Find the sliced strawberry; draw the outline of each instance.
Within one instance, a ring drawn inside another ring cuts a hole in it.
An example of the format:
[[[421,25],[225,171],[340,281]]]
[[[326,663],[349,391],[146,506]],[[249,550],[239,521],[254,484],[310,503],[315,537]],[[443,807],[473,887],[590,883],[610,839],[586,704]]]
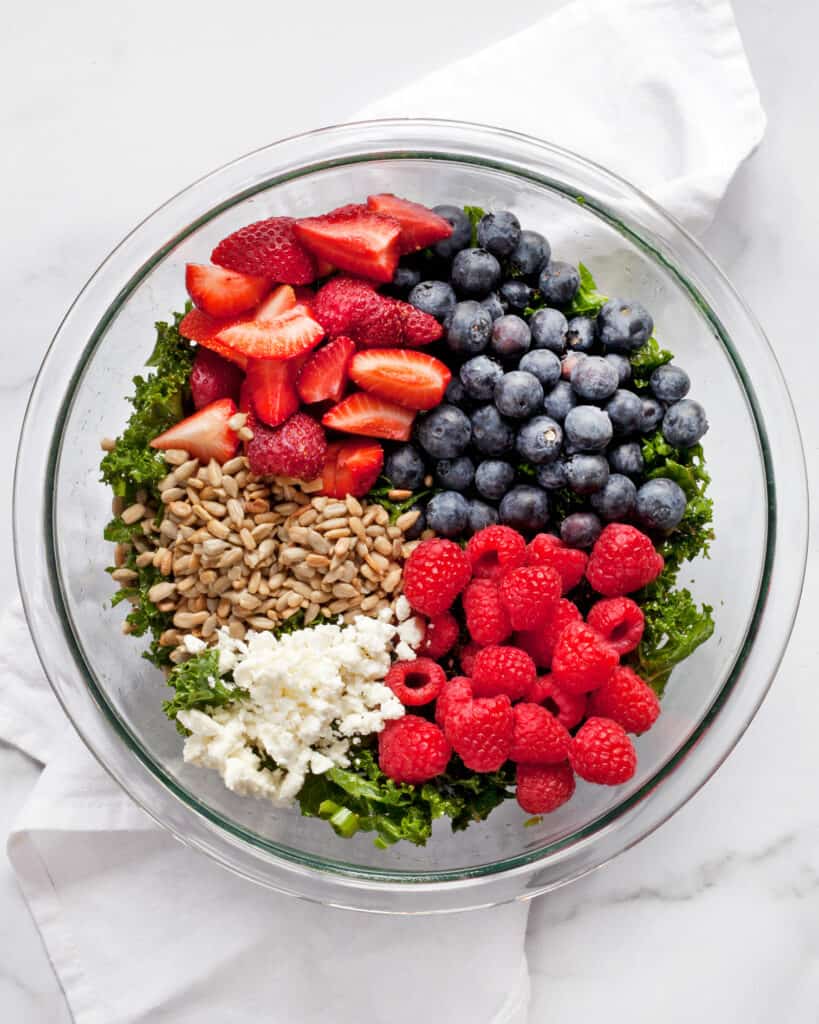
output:
[[[257,305],[270,289],[270,283],[267,278],[239,273],[216,266],[193,264],[187,264],[186,269],[185,281],[188,292],[195,305],[203,311],[216,317],[232,317],[245,312]]]
[[[200,345],[207,348],[235,364],[244,370],[247,364],[246,357],[222,342],[218,338],[219,333],[224,329],[245,322],[245,318],[240,318],[217,319],[198,309],[194,308],[185,315],[179,325],[179,333],[185,338],[195,341]]]
[[[315,278],[315,268],[312,258],[295,235],[294,228],[295,220],[285,217],[274,217],[245,226],[222,240],[212,252],[211,259],[215,264],[240,273],[265,276],[274,281],[290,284],[307,284]]]
[[[201,409],[219,399],[228,397],[235,401],[239,399],[243,378],[242,371],[235,363],[231,362],[204,346],[199,346],[196,351],[189,378],[193,403],[196,409]]]
[[[328,343],[311,355],[298,376],[297,385],[298,394],[304,402],[309,404],[326,400],[339,401],[343,394],[348,377],[349,365],[356,350],[355,342],[349,338],[341,336]]]
[[[342,441],[329,444],[322,476],[322,488],[321,493],[327,496],[342,498],[349,494],[359,497],[368,493],[378,478],[384,463],[384,452],[382,446],[376,442],[358,441]]]
[[[221,463],[233,457],[238,449],[239,441],[236,433],[228,425],[228,421],[238,411],[235,402],[229,398],[224,398],[214,402],[173,426],[150,442],[151,447],[161,450],[176,449],[183,449],[206,464],[212,457]]]
[[[333,407],[323,416],[322,421],[325,426],[342,432],[402,441],[409,439],[415,414],[413,411],[375,396],[361,392],[351,395]]]
[[[392,280],[399,257],[400,224],[393,218],[372,213],[364,205],[352,205],[337,209],[325,215],[297,221],[294,229],[299,240],[318,258],[328,261],[343,270],[378,281],[388,282]]]
[[[447,366],[441,361],[425,353],[404,349],[380,349],[376,348],[356,353],[350,364],[350,378],[367,392],[410,409],[421,410],[431,409],[440,403],[452,375]]]
[[[297,304],[296,293],[291,285],[280,285],[262,302],[254,312],[253,319],[259,321],[265,321],[270,320],[291,309]]]
[[[425,312],[416,308],[408,303],[395,299],[395,303],[402,325],[402,337],[405,344],[410,347],[420,347],[431,343],[440,339],[443,334],[443,326],[436,318]]]
[[[222,330],[215,339],[230,350],[250,359],[272,359],[287,360],[310,350],[315,347],[324,335],[324,329],[309,316],[304,306],[298,304],[273,320],[264,322],[248,321],[237,323]]]
[[[375,213],[394,217],[401,225],[401,234],[399,244],[402,253],[408,253],[422,249],[450,236],[453,229],[449,222],[423,205],[387,193],[369,196],[367,200],[367,207]]]
[[[290,361],[266,359],[262,360],[249,359],[247,371],[247,390],[255,414],[264,422],[270,426],[276,426],[282,423],[300,408],[300,403],[295,387],[295,371]]]

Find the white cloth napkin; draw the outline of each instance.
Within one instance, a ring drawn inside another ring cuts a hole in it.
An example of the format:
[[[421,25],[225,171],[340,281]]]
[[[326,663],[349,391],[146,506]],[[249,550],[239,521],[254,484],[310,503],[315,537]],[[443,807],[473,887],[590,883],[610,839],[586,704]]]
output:
[[[472,1021],[478,1024],[525,1024],[529,985],[524,950],[526,908],[518,905],[441,919],[366,917],[298,903],[235,878],[154,827],[97,765],[68,727],[36,660],[18,604],[0,618],[0,737],[47,765],[8,842],[9,855],[77,1023],[108,1024],[264,1021],[405,1024],[422,1013],[429,1021]],[[509,39],[431,75],[362,112],[358,116],[410,115],[448,117],[500,125],[550,139],[613,168],[651,193],[688,226],[700,231],[709,221],[735,170],[761,140],[765,121],[729,4],[723,0],[576,0]]]

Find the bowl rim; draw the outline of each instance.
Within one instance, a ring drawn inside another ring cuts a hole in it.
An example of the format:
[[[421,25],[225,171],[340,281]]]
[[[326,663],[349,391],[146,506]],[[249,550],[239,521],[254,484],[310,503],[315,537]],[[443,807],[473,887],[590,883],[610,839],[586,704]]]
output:
[[[782,529],[777,496],[783,490],[759,402],[748,371],[704,291],[672,261],[655,238],[651,243],[606,206],[606,187],[642,205],[672,239],[667,248],[682,247],[699,265],[756,336],[768,364],[765,385],[777,390],[778,430],[792,446],[788,500],[807,507],[807,483],[798,426],[781,372],[759,325],[714,262],[679,224],[637,188],[591,161],[546,142],[503,129],[448,120],[408,118],[353,122],[291,136],[232,161],[188,186],[142,221],[106,258],[74,301],[49,347],[34,384],[22,430],[14,481],[14,541],[18,580],[28,623],[47,678],[70,720],[92,753],[120,786],[156,820],[182,840],[209,853],[227,867],[272,887],[339,905],[373,904],[351,895],[351,890],[399,894],[402,912],[423,904],[423,910],[455,909],[533,895],[590,871],[659,827],[710,778],[740,738],[766,694],[785,649],[798,606],[807,552],[807,514],[797,518],[803,530],[788,534],[791,562],[784,584],[775,574],[778,536]],[[174,780],[136,741],[97,685],[84,656],[62,588],[51,501],[62,448],[62,429],[86,366],[116,314],[152,268],[193,231],[229,207],[286,180],[340,164],[410,157],[467,162],[523,177],[583,203],[671,273],[712,326],[739,377],[755,423],[768,494],[767,543],[755,607],[733,665],[718,695],[689,737],[637,791],[583,827],[537,849],[475,867],[426,872],[368,868],[302,853],[268,840],[217,813]],[[729,738],[716,745],[709,725],[726,709],[756,645],[752,637],[761,621],[776,617],[778,642],[768,651],[759,683],[744,704]],[[44,392],[44,379],[79,316],[87,307],[94,325],[71,368],[50,438],[41,426],[43,407],[56,405]],[[232,181],[230,194],[174,231],[132,270],[130,249],[156,218],[177,224],[177,207],[197,206],[200,192],[227,176]],[[63,676],[54,666],[57,653],[78,669],[104,729],[90,729],[73,708]],[[240,185],[249,162],[260,161],[272,167],[292,148],[316,143],[325,156]],[[594,187],[579,191],[573,182],[545,177],[522,162],[536,155],[588,178]],[[136,787],[122,764],[113,765],[112,743],[128,749],[156,785]],[[681,791],[661,813],[646,814],[645,799],[664,780],[677,778]],[[680,787],[677,769],[682,761],[703,760],[703,746],[717,748],[688,785]],[[598,843],[628,818],[638,825],[623,843]],[[46,467],[34,503],[40,515],[32,516],[32,457]],[[323,878],[319,893],[307,892],[293,878],[317,874]],[[496,894],[471,892],[475,882],[503,881]],[[568,869],[558,877],[537,878],[546,863]],[[442,888],[459,893],[450,906],[438,907]],[[515,160],[490,155],[491,143],[515,155]],[[158,804],[170,795],[178,804],[173,813]],[[776,602],[769,600],[774,582],[784,591]],[[39,569],[41,584],[36,594],[29,585]],[[358,151],[334,155],[338,143]],[[113,293],[109,278],[126,278]],[[516,883],[522,875],[530,877],[522,892]],[[219,850],[219,836],[228,842]],[[415,899],[422,892],[433,899]]]

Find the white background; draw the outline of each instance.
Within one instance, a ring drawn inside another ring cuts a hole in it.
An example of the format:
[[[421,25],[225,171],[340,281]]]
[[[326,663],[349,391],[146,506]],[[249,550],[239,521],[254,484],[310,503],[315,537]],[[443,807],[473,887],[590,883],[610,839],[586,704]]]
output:
[[[286,134],[345,119],[370,100],[523,27],[555,3],[421,0],[397,5],[375,0],[290,5],[235,0],[231,4],[80,0],[59,6],[53,1],[17,5],[5,15],[0,47],[0,354],[0,479],[10,481],[19,423],[38,362],[65,308],[101,259],[130,227],[171,194],[216,165]],[[532,1021],[591,1020],[594,1014],[637,1024],[727,1020],[753,1024],[813,1024],[819,1017],[819,721],[816,626],[819,604],[815,556],[796,631],[773,691],[735,754],[709,785],[666,827],[603,871],[533,905],[527,946],[533,982]],[[704,242],[754,308],[777,351],[796,404],[814,484],[819,444],[819,372],[817,368],[817,228],[819,217],[816,40],[819,36],[819,6],[811,1],[735,0],[737,18],[770,123],[761,149],[739,173]],[[11,1024],[54,1024],[68,1019],[48,962],[4,858],[0,854],[0,1019]],[[23,756],[0,746],[0,836],[6,832],[38,772]],[[0,606],[14,590],[10,537],[10,490],[8,483],[0,495]],[[575,74],[593,75],[579,41],[566,58],[566,88]],[[547,138],[550,97],[542,97],[542,118],[530,130]]]

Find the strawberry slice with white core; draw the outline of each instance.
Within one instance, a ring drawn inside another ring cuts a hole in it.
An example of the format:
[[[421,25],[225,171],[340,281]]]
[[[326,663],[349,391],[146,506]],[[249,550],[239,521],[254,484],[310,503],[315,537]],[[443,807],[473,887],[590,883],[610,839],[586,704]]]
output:
[[[301,219],[295,223],[294,230],[300,242],[316,256],[350,273],[381,282],[388,282],[392,280],[400,256],[399,241],[402,228],[396,219],[371,212],[365,205],[349,205],[318,217]]]
[[[245,370],[247,363],[247,358],[239,352],[218,340],[218,333],[228,327],[244,322],[241,318],[217,319],[198,309],[194,308],[185,315],[179,325],[179,332],[181,336],[196,342],[203,347],[207,348]]]
[[[278,360],[268,359],[260,360],[250,359],[248,363],[246,380],[247,396],[256,415],[269,426],[276,426],[282,423],[300,408],[300,403],[295,387],[297,369],[293,364],[295,360]]]
[[[427,247],[450,236],[453,229],[449,222],[425,206],[388,193],[369,196],[367,200],[367,207],[375,213],[394,217],[402,227],[399,244],[402,253],[410,253]]]
[[[219,267],[199,264],[187,264],[185,279],[186,287],[191,298],[198,308],[215,317],[232,317],[248,311],[257,305],[270,289],[270,283],[267,278],[242,274]]]
[[[440,404],[447,386],[451,379],[451,372],[443,362],[423,352],[405,349],[370,349],[358,353],[353,357],[350,367],[350,378],[364,390],[379,397],[414,410],[428,410]]]
[[[274,290],[258,307],[255,311],[253,319],[259,321],[268,321],[293,308],[297,304],[296,293],[291,285],[281,285]]]
[[[329,445],[322,474],[322,486],[321,493],[326,496],[344,498],[348,493],[358,498],[368,493],[380,475],[384,462],[384,450],[378,442],[370,441],[350,441],[333,442]]]
[[[349,373],[349,366],[356,350],[355,343],[349,338],[341,336],[321,347],[311,355],[298,376],[297,389],[302,401],[308,404],[328,400],[338,402],[343,396]]]
[[[309,314],[305,306],[299,304],[271,320],[262,322],[256,320],[237,323],[220,331],[216,340],[229,349],[249,359],[270,359],[287,360],[309,351],[316,346],[324,335],[324,330]]]
[[[229,427],[228,422],[237,412],[237,406],[232,399],[224,398],[216,401],[176,424],[150,442],[150,446],[158,450],[183,449],[203,463],[208,463],[212,457],[221,464],[234,456],[238,450],[239,440],[236,432]]]
[[[326,412],[322,420],[325,426],[342,432],[399,441],[405,441],[409,439],[415,414],[412,410],[363,392],[352,394]]]

